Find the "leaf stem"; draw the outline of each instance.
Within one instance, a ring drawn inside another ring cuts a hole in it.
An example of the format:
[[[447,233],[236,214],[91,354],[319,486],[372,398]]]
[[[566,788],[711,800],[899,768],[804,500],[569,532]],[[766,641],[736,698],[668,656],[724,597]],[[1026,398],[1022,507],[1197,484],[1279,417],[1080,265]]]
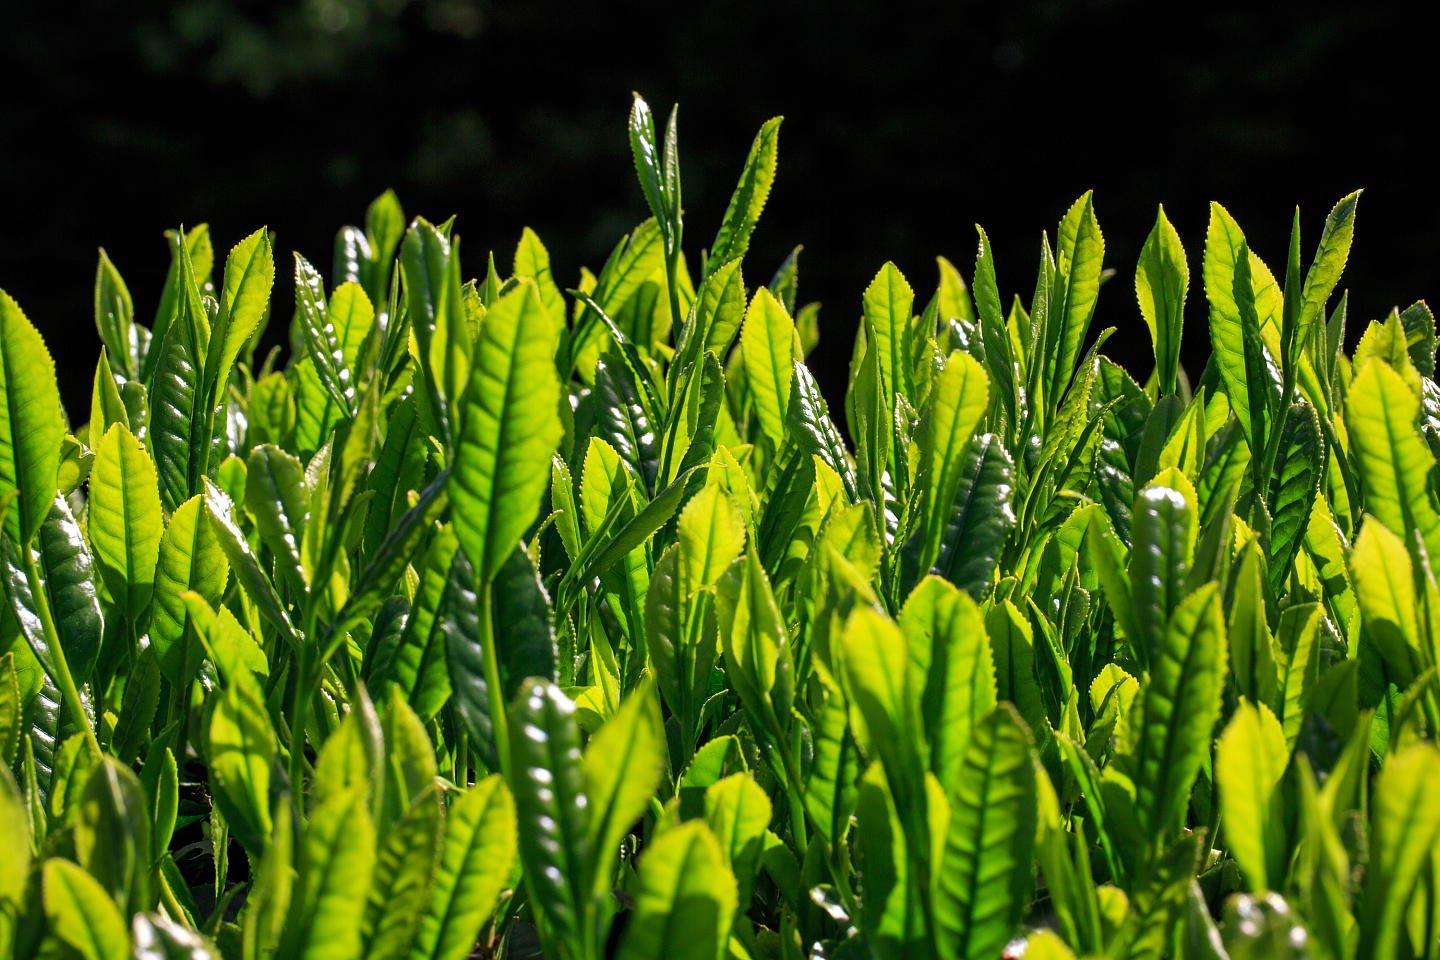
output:
[[[301,639],[299,657],[296,667],[295,686],[290,722],[290,741],[289,774],[297,814],[303,819],[305,810],[305,800],[303,786],[305,733],[310,696],[312,666],[311,661],[312,654],[310,638],[313,617],[307,613],[306,629]]]
[[[88,717],[68,663],[50,608],[48,595],[41,577],[30,544],[21,545],[24,560],[26,577],[33,597],[53,666],[57,675],[55,679],[72,719],[84,734],[90,747],[98,754],[100,746]]]
[[[478,596],[480,637],[486,685],[489,691],[488,702],[496,751],[501,773],[508,778],[511,772],[508,732],[508,721],[505,709],[504,691],[501,681],[494,628],[492,586],[489,580],[482,580],[478,590]]]

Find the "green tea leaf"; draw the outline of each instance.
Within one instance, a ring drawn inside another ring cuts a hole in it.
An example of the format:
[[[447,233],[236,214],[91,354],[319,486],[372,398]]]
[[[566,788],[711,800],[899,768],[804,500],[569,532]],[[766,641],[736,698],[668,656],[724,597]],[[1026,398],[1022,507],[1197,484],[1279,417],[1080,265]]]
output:
[[[954,352],[947,360],[931,390],[921,422],[919,470],[916,483],[921,492],[919,571],[928,572],[934,567],[939,557],[946,530],[967,479],[967,448],[973,445],[972,438],[988,406],[989,386],[983,367],[969,354]],[[974,478],[974,467],[968,476]]]
[[[123,615],[137,621],[151,600],[163,523],[156,469],[147,451],[125,426],[116,424],[108,431],[98,447],[89,482],[89,517],[88,530],[97,566],[106,588]]]
[[[307,486],[305,469],[298,459],[278,447],[263,445],[252,449],[247,462],[245,501],[263,541],[277,559],[277,564],[296,587],[303,587],[308,581],[301,555],[311,504],[311,491]]]
[[[275,954],[284,930],[284,923],[289,913],[295,884],[295,835],[289,802],[276,805],[275,826],[258,864],[255,881],[248,896],[243,921],[242,942],[245,960],[262,960]]]
[[[1366,517],[1349,558],[1356,598],[1366,633],[1397,682],[1406,685],[1422,670],[1423,659],[1421,635],[1417,615],[1419,608],[1413,576],[1413,566],[1403,541],[1374,517]]]
[[[1253,452],[1263,450],[1264,438],[1254,428],[1269,411],[1256,408],[1255,396],[1269,396],[1267,360],[1260,351],[1259,328],[1274,311],[1279,291],[1272,275],[1249,250],[1239,226],[1222,206],[1212,203],[1203,262],[1205,289],[1210,308],[1209,326],[1214,353],[1213,362],[1218,369],[1230,403]]]
[[[1371,859],[1367,866],[1360,910],[1361,923],[1357,956],[1394,956],[1401,948],[1406,909],[1440,829],[1440,809],[1431,801],[1440,783],[1440,755],[1432,744],[1416,744],[1387,757],[1371,792]]]
[[[602,897],[612,885],[607,863],[618,853],[620,841],[645,810],[665,771],[664,732],[657,699],[651,686],[643,682],[622,703],[618,712],[596,733],[586,748],[582,763],[586,798],[590,810],[588,848],[596,856],[591,895]]]
[[[419,358],[442,416],[453,432],[462,418],[462,397],[471,378],[481,378],[480,367],[488,357],[480,353],[484,348],[477,344],[472,374],[471,338],[464,311],[458,245],[422,218],[417,218],[405,235],[400,258],[411,325],[419,350]],[[491,313],[487,313],[482,343],[506,344],[501,358],[510,359],[515,332],[513,316],[503,322],[508,330],[489,334]],[[536,319],[534,335],[543,336],[564,318]],[[509,364],[492,374],[500,384],[505,384]]]
[[[374,647],[367,674],[370,687],[380,693],[393,683],[423,719],[433,718],[452,694],[452,677],[469,676],[469,671],[456,671],[454,659],[447,670],[447,650],[458,644],[478,643],[478,615],[473,566],[458,549],[458,539],[448,530],[443,531],[432,540],[419,573],[420,580],[403,633],[394,649]],[[459,707],[462,718],[468,717],[468,700],[462,696]],[[490,742],[494,735],[487,735],[482,742]],[[488,712],[482,712],[488,724]]]
[[[742,362],[756,417],[763,432],[777,450],[784,441],[786,413],[789,407],[794,363],[798,358],[797,340],[793,323],[783,307],[766,288],[757,290],[746,313],[739,340]]]
[[[492,775],[469,788],[452,804],[446,821],[443,847],[430,900],[421,918],[418,936],[409,956],[413,960],[462,960],[473,949],[476,933],[494,911],[498,899],[513,875],[517,856],[516,810],[511,795],[498,775]]]
[[[681,577],[687,591],[691,592],[715,585],[731,564],[742,553],[746,532],[741,514],[733,499],[718,486],[709,485],[692,497],[681,512],[677,525],[677,539],[680,545]]]
[[[565,300],[554,279],[550,256],[537,234],[527,226],[523,231],[514,256],[513,272],[516,277],[530,277],[535,283],[542,301],[553,316],[563,321],[565,314]]]
[[[914,355],[911,332],[914,296],[912,288],[894,264],[887,262],[865,290],[863,301],[863,327],[867,341],[876,352],[883,395],[889,397],[898,393],[913,401],[917,400],[911,362]]]
[[[102,342],[119,373],[128,379],[134,379],[138,374],[137,338],[134,323],[134,306],[129,290],[116,267],[102,248],[99,254],[94,290],[94,309],[96,326]]]
[[[592,874],[591,811],[581,759],[580,738],[574,703],[555,685],[539,680],[528,680],[510,707],[509,727],[512,770],[509,774],[519,825],[519,853],[532,903],[536,906],[544,942],[558,944],[587,943],[592,909],[588,879]]]
[[[852,701],[863,717],[875,753],[881,760],[901,820],[923,829],[925,801],[924,772],[926,768],[925,742],[920,713],[922,680],[898,652],[906,648],[903,635],[894,623],[872,609],[860,607],[848,618],[843,635],[844,659]]]
[[[1145,662],[1153,660],[1153,652],[1162,644],[1165,625],[1180,602],[1186,587],[1186,577],[1195,547],[1197,523],[1196,496],[1184,476],[1172,470],[1141,491],[1135,503],[1129,570],[1138,627],[1143,633],[1135,639],[1146,643],[1146,649],[1139,651]]]
[[[866,891],[860,923],[867,939],[879,957],[895,960],[930,952],[932,933],[922,914],[920,885],[915,876],[915,867],[908,859],[902,822],[887,784],[882,763],[872,763],[859,780],[856,813],[856,840],[857,866],[866,878]]]
[[[1070,209],[1060,223],[1057,235],[1058,266],[1063,284],[1057,287],[1064,308],[1047,319],[1054,330],[1046,334],[1046,361],[1053,373],[1049,382],[1047,396],[1051,403],[1058,404],[1068,387],[1095,309],[1100,285],[1105,244],[1093,207],[1093,195],[1088,190]]]
[[[559,656],[556,643],[555,618],[549,596],[529,555],[518,546],[501,568],[493,584],[494,626],[504,700],[512,700],[524,680],[531,677],[552,680],[556,679]],[[449,636],[463,635],[463,631],[456,631]]]
[[[78,812],[72,812],[76,859],[107,891],[124,912],[131,913],[151,905],[151,829],[149,801],[137,776],[113,756],[103,757],[81,780],[77,775],[76,786],[83,784]]]
[[[707,275],[723,264],[743,256],[768,197],[775,178],[778,159],[778,132],[783,118],[775,117],[765,122],[754,140],[741,175],[710,251],[706,271]]]
[[[104,626],[97,590],[97,578],[91,550],[66,498],[57,497],[50,514],[40,528],[36,546],[36,552],[58,633],[72,677],[78,685],[89,681],[100,653]]]
[[[214,528],[220,544],[238,581],[263,616],[281,631],[282,637],[293,643],[298,643],[293,625],[269,577],[260,567],[245,537],[235,522],[233,505],[226,494],[207,480],[205,490],[206,515]]]
[[[676,960],[718,960],[724,953],[737,903],[736,879],[727,866],[723,850],[703,821],[689,821],[662,834],[647,850],[641,860],[637,885],[634,894],[635,910],[617,955],[622,960],[664,957]]]
[[[150,414],[150,440],[160,484],[162,501],[167,509],[173,509],[199,490],[192,488],[192,465],[198,455],[192,435],[192,422],[195,417],[201,370],[196,346],[190,342],[186,324],[174,324],[166,337],[157,336],[149,355],[160,354],[163,359],[155,365],[153,378],[149,386]]]
[[[759,868],[766,834],[773,814],[772,805],[767,794],[748,773],[735,773],[711,785],[705,792],[705,819],[717,839],[736,878],[742,902],[748,900],[753,877]]]
[[[1267,621],[1265,584],[1262,575],[1263,555],[1258,542],[1252,542],[1240,555],[1231,592],[1228,625],[1231,676],[1239,693],[1249,698],[1252,704],[1278,707],[1278,680],[1277,653]]]
[[[998,436],[988,433],[976,437],[966,446],[958,484],[946,522],[933,570],[946,580],[959,586],[977,600],[981,599],[989,590],[1003,550],[1016,523],[1012,502],[1014,486],[1014,464]]]
[[[1156,373],[1162,392],[1168,395],[1175,392],[1183,326],[1183,314],[1189,279],[1189,272],[1184,250],[1177,232],[1167,219],[1162,205],[1158,211],[1155,225],[1142,248],[1135,278],[1136,293],[1142,315],[1150,331],[1156,365]]]
[[[369,960],[406,957],[421,926],[425,909],[430,905],[441,845],[442,807],[437,788],[433,784],[412,801],[409,807],[381,836],[363,923],[364,956]]]
[[[85,960],[127,960],[130,956],[130,941],[125,921],[120,911],[99,883],[81,868],[68,860],[52,859],[46,861],[42,869],[42,893],[46,918],[61,941]]]
[[[255,338],[268,315],[270,295],[275,273],[273,257],[268,231],[264,227],[239,242],[229,253],[225,266],[224,283],[219,302],[220,309],[212,329],[205,361],[201,394],[203,401],[212,407],[219,405],[232,368],[243,347]]]
[[[1361,191],[1357,190],[1343,198],[1334,206],[1327,217],[1314,260],[1305,278],[1302,296],[1303,300],[1297,333],[1298,346],[1306,343],[1315,327],[1323,320],[1327,303],[1338,283],[1347,259],[1353,238],[1356,210]]]
[[[0,290],[0,503],[8,502],[4,517],[4,532],[20,547],[28,545],[49,513],[57,491],[61,444],[65,431],[54,365],[41,337],[14,300]]]
[[[1267,505],[1271,518],[1270,584],[1273,592],[1279,593],[1300,548],[1319,487],[1324,460],[1324,448],[1315,411],[1309,404],[1299,403],[1290,407],[1275,464]]]
[[[969,595],[935,577],[924,579],[907,600],[899,619],[909,643],[911,657],[925,677],[921,704],[930,746],[929,768],[944,789],[953,793],[971,731],[996,706],[996,684],[990,645],[981,611]]]
[[[187,604],[182,595],[190,591],[209,606],[217,605],[228,581],[229,565],[213,527],[203,516],[203,497],[197,495],[184,503],[173,514],[159,544],[150,638],[161,668],[170,682],[177,685],[185,683],[198,662],[198,651],[186,649]]]
[[[217,699],[208,724],[206,758],[216,789],[215,798],[233,832],[247,850],[257,854],[264,848],[272,826],[269,798],[271,771],[277,753],[275,737],[259,686],[249,674],[242,671],[234,676]]]
[[[450,487],[456,532],[481,581],[492,580],[533,521],[549,481],[551,455],[563,431],[559,418],[560,384],[552,361],[559,322],[550,316],[532,283],[523,283],[489,308],[475,351],[473,371]]]
[[[25,806],[25,800],[7,764],[0,764],[0,842],[9,853],[0,867],[0,911],[11,909],[18,911],[22,903],[28,881],[32,857],[28,815]]]
[[[1215,778],[1219,787],[1221,815],[1228,845],[1240,866],[1252,891],[1261,892],[1271,889],[1283,880],[1286,849],[1282,806],[1278,791],[1289,757],[1283,730],[1268,707],[1243,701],[1221,736],[1216,749]]]
[[[1399,373],[1377,358],[1364,363],[1351,385],[1344,408],[1345,420],[1353,448],[1353,461],[1364,497],[1364,509],[1388,528],[1407,537],[1418,534],[1432,557],[1440,550],[1440,517],[1429,490],[1428,477],[1435,461],[1415,427],[1420,411],[1419,402]]]
[[[950,795],[951,816],[936,894],[936,941],[942,956],[989,958],[999,955],[1014,935],[1028,901],[1033,880],[1031,862],[1036,829],[1035,772],[1031,740],[1017,713],[1004,705],[988,715],[975,728]]]
[[[1151,665],[1151,678],[1141,693],[1138,738],[1131,760],[1136,791],[1135,814],[1143,835],[1160,844],[1173,838],[1183,823],[1191,789],[1205,759],[1219,714],[1226,659],[1226,642],[1217,584],[1208,584],[1183,599],[1174,610]]]
[[[337,960],[361,955],[361,925],[376,858],[376,831],[361,788],[355,786],[325,801],[315,809],[302,834],[294,899],[278,955],[313,960]]]

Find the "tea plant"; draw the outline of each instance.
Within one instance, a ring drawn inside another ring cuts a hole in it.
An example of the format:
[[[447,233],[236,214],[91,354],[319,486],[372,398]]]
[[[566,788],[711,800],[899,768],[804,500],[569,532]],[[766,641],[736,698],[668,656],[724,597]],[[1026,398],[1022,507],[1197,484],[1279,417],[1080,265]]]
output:
[[[1156,366],[1144,385],[1099,352],[1111,329],[1091,336],[1106,246],[1088,193],[1044,242],[1033,296],[1004,301],[984,230],[969,283],[943,258],[928,301],[889,263],[863,292],[843,416],[831,414],[805,361],[819,337],[818,306],[798,301],[795,254],[759,286],[742,263],[776,174],[778,118],[761,127],[720,227],[702,255],[686,239],[674,114],[662,137],[637,97],[628,130],[649,219],[617,243],[603,267],[562,290],[540,238],[525,230],[511,260],[462,260],[454,222],[407,221],[389,192],[337,237],[330,277],[297,253],[288,363],[255,352],[279,297],[271,235],[256,230],[218,263],[207,227],[169,232],[171,269],[147,328],[117,268],[102,253],[94,291],[101,350],[90,409],[66,418],[43,340],[15,302],[0,293],[0,454],[4,603],[0,653],[0,952],[18,957],[633,958],[1368,957],[1440,956],[1440,593],[1431,556],[1440,550],[1440,411],[1434,318],[1422,302],[1368,325],[1347,356],[1347,302],[1336,290],[1353,236],[1357,194],[1333,208],[1307,265],[1298,217],[1277,274],[1216,204],[1197,264],[1161,210],[1117,317],[1150,333]],[[1185,313],[1206,316],[1212,355],[1200,372],[1180,365]]]

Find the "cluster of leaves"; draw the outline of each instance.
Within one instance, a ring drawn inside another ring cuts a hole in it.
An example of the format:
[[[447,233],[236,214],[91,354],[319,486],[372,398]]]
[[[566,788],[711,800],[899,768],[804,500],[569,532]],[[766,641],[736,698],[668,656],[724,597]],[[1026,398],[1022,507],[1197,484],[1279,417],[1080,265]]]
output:
[[[1239,225],[1216,204],[1201,257],[1212,357],[1196,379],[1179,365],[1190,261],[1162,211],[1134,272],[1139,311],[1154,341],[1155,371],[1144,387],[1098,352],[1109,330],[1091,338],[1105,244],[1088,193],[1043,243],[1034,297],[1004,307],[984,231],[970,285],[942,258],[937,291],[919,311],[911,284],[888,263],[864,292],[841,433],[804,361],[818,339],[817,304],[796,304],[797,257],[751,290],[741,265],[776,173],[778,119],[760,129],[721,227],[697,267],[686,259],[674,114],[662,138],[638,97],[629,130],[642,192],[653,214],[565,292],[537,236],[524,232],[509,271],[466,282],[452,223],[406,222],[390,193],[337,237],[332,284],[297,254],[289,365],[253,356],[275,300],[272,242],[262,229],[232,249],[218,278],[206,228],[168,233],[173,263],[151,327],[139,325],[124,281],[102,253],[94,298],[102,350],[87,425],[67,424],[43,341],[14,302],[0,293],[0,495],[5,599],[0,653],[0,952],[19,957],[649,958],[962,957],[1434,957],[1440,949],[1440,592],[1430,556],[1440,548],[1440,419],[1435,320],[1422,303],[1369,325],[1346,356],[1346,299],[1333,296],[1352,240],[1356,195],[1334,207],[1307,269],[1297,219],[1281,279],[1248,246]]]

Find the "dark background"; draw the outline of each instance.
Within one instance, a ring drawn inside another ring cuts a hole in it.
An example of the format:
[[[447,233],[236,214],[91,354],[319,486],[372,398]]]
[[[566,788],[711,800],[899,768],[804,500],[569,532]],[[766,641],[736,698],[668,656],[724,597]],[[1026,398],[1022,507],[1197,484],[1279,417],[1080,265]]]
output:
[[[1093,187],[1115,279],[1101,298],[1096,325],[1121,328],[1106,351],[1148,374],[1148,340],[1133,299],[1133,261],[1162,201],[1185,241],[1193,270],[1186,343],[1192,364],[1206,344],[1198,262],[1210,198],[1225,203],[1272,266],[1282,264],[1292,207],[1301,204],[1308,257],[1330,204],[1357,185],[1366,187],[1349,272],[1353,324],[1439,292],[1440,186],[1430,142],[1436,118],[1435,39],[1419,9],[1384,3],[1181,5],[1126,0],[960,3],[672,3],[663,12],[631,1],[582,4],[543,0],[196,0],[89,4],[10,2],[0,9],[0,285],[19,300],[55,353],[67,405],[78,412],[87,403],[97,345],[91,303],[96,247],[103,244],[128,280],[141,321],[150,322],[167,264],[163,229],[208,220],[221,249],[263,223],[277,231],[280,276],[271,339],[281,340],[290,313],[289,251],[328,266],[334,229],[359,219],[372,196],[393,185],[410,216],[459,214],[473,275],[487,246],[506,264],[523,225],[535,227],[550,248],[559,280],[571,283],[582,263],[597,268],[618,235],[647,215],[630,164],[624,124],[632,88],[661,110],[678,100],[690,254],[711,240],[754,132],[769,115],[783,114],[779,179],[751,250],[747,278],[762,283],[793,245],[801,242],[800,298],[823,301],[818,374],[832,399],[840,391],[863,288],[884,259],[894,259],[928,299],[938,252],[971,273],[977,221],[992,235],[1006,295],[1032,286],[1039,238],[1085,188]]]

